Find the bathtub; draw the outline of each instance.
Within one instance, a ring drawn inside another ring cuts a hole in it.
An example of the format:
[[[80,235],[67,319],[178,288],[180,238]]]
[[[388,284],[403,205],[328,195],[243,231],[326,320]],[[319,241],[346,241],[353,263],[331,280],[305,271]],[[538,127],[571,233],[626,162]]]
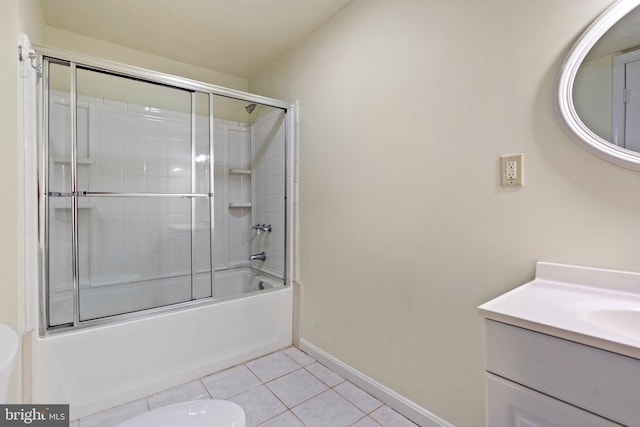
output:
[[[249,268],[242,268],[238,269],[216,272],[214,290],[214,299],[219,299],[235,297],[277,289],[283,286],[282,279],[271,276]]]
[[[201,377],[290,345],[292,341],[292,289],[280,280],[248,268],[216,272],[215,293],[212,302],[135,320],[42,337],[35,333],[31,333],[29,353],[32,361],[31,402],[50,403],[70,404],[71,419],[75,419],[134,400]]]
[[[128,313],[158,307],[162,307],[186,301],[191,298],[191,289],[190,274],[179,274],[169,278],[148,278],[132,277],[122,278],[117,282],[105,282],[92,286],[81,285],[82,302],[80,306],[81,310],[81,318],[98,318],[116,315],[123,311]],[[248,267],[216,271],[213,295],[214,300],[242,297],[283,287],[284,280]],[[73,322],[73,297],[72,290],[57,293],[53,298],[50,316],[52,324],[58,325]],[[197,299],[212,295],[208,271],[206,275],[196,275],[195,292]]]

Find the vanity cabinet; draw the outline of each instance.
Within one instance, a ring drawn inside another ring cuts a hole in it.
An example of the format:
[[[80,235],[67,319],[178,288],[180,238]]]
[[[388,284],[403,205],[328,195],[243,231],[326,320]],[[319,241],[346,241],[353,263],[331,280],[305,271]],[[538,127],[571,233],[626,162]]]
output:
[[[487,427],[561,427],[618,426],[640,427],[640,273],[544,262],[537,262],[535,279],[489,301],[479,307],[480,314],[486,319]]]
[[[486,319],[487,345],[486,365],[487,375],[487,427],[573,427],[640,426],[640,360],[526,329]]]
[[[494,427],[609,427],[621,425],[575,407],[553,398],[497,376],[487,373],[487,426]]]

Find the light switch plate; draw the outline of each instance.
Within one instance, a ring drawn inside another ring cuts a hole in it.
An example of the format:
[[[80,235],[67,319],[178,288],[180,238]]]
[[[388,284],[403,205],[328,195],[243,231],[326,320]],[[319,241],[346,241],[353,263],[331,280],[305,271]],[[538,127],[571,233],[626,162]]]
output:
[[[500,157],[501,179],[501,185],[504,187],[523,186],[524,183],[523,178],[523,154],[504,155]]]

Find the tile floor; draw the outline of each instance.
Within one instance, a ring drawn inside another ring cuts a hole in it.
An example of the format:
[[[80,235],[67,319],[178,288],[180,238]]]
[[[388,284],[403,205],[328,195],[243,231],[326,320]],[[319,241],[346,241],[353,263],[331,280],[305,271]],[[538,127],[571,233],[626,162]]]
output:
[[[181,401],[210,398],[227,399],[239,404],[245,411],[248,427],[258,426],[263,427],[400,427],[416,425],[379,401],[297,349],[291,347],[231,368],[118,407],[71,422],[70,427],[109,427],[146,411]]]

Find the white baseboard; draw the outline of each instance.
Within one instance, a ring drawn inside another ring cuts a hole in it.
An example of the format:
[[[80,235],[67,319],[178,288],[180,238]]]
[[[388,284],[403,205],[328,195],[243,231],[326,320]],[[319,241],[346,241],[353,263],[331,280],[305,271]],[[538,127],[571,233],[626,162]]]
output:
[[[360,372],[305,340],[301,338],[300,343],[300,349],[308,354],[344,378],[376,398],[386,405],[390,407],[422,427],[454,427],[453,425],[445,421],[408,399],[400,395],[392,390]]]

